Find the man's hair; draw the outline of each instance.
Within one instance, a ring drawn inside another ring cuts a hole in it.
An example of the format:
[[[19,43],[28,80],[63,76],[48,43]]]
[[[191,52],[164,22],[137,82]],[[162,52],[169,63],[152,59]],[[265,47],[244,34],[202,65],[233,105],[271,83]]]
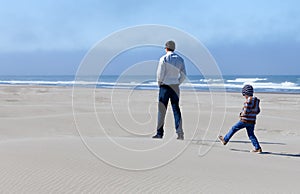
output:
[[[168,50],[166,51],[170,51],[174,52],[175,51],[169,48],[165,48]]]
[[[169,49],[169,51],[174,51],[175,49],[175,42],[171,40],[169,42],[168,40],[165,44],[165,48]]]

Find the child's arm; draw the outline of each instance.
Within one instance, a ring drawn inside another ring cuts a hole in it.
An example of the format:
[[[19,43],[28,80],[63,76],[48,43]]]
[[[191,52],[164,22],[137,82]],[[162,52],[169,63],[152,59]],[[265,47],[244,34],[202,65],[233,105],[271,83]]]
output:
[[[248,115],[253,117],[254,114],[255,116],[260,113],[260,109],[259,105],[260,101],[259,99],[255,97],[256,98],[249,97],[251,98],[248,98],[244,104],[244,106],[242,112],[240,113],[240,117],[247,117]]]
[[[240,112],[240,117],[242,117],[250,113],[251,113],[253,107],[252,98],[250,98],[252,97],[248,98],[244,104],[244,106],[241,113]]]

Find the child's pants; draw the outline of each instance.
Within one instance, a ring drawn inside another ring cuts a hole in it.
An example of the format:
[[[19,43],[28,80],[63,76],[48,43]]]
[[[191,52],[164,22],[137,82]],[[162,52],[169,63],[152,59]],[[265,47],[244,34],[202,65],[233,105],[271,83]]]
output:
[[[233,135],[238,131],[243,128],[246,128],[248,136],[256,150],[261,148],[257,139],[254,133],[255,124],[245,123],[241,121],[238,121],[225,136],[224,139],[227,143]]]

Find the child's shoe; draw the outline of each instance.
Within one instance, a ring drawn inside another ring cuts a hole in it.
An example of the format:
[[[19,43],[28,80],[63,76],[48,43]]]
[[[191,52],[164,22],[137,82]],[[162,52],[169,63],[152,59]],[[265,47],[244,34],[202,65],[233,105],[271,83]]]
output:
[[[251,150],[251,152],[256,153],[262,153],[262,149],[261,148],[257,149]]]
[[[220,141],[223,145],[225,145],[228,143],[224,140],[223,136],[220,136],[218,137]]]

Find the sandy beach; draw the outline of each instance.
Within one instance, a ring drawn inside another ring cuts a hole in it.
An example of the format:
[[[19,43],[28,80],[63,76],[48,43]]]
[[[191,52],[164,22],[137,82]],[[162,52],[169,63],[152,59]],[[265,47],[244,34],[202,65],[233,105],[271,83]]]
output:
[[[141,90],[76,88],[75,92],[69,87],[22,86],[1,85],[0,90],[0,193],[7,193],[298,193],[300,189],[299,181],[300,177],[300,122],[299,118],[300,102],[300,94],[272,94],[260,93],[254,94],[261,99],[261,114],[257,117],[256,134],[263,149],[263,154],[250,153],[252,146],[244,129],[233,137],[232,141],[225,146],[217,141],[217,136],[225,133],[237,122],[244,100],[240,93],[217,93],[212,96],[209,92],[182,91],[180,105],[182,109],[185,141],[176,140],[172,111],[169,106],[166,121],[166,136],[160,141],[150,137],[155,134],[157,111],[157,91]]]

